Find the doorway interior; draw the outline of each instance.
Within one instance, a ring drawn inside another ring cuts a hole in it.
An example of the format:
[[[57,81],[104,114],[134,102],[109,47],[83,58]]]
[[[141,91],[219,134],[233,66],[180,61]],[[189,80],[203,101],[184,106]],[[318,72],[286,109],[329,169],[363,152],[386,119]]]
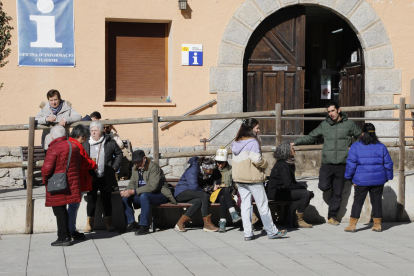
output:
[[[246,48],[244,59],[244,112],[254,111],[273,110],[276,103],[282,103],[282,109],[324,108],[330,100],[337,101],[340,106],[353,106],[364,105],[365,101],[364,84],[364,63],[361,45],[355,33],[346,21],[330,10],[316,6],[305,6],[298,5],[282,9],[265,19],[253,33]],[[319,125],[320,121],[282,121],[282,135],[295,135],[307,134]],[[274,145],[275,126],[273,121],[260,120],[263,135],[262,142],[266,145]],[[351,117],[364,117],[362,112],[354,112],[347,115]],[[312,114],[311,117],[326,115],[324,114]],[[290,139],[282,139],[288,142],[294,140],[294,136]]]

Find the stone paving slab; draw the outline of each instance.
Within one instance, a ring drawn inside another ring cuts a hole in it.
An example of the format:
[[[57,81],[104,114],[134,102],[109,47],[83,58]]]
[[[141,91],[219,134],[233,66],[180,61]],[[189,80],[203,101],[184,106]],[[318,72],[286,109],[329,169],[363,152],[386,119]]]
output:
[[[269,240],[265,234],[258,231],[254,233],[259,237],[254,241],[245,242],[243,233],[234,228],[224,234],[203,232],[201,228],[191,228],[187,233],[179,233],[172,229],[163,230],[146,236],[138,237],[131,233],[122,234],[99,231],[87,235],[87,240],[77,241],[70,247],[51,247],[50,243],[56,239],[56,233],[48,233],[29,235],[0,235],[0,276],[17,275],[66,275],[198,275],[353,275],[413,275],[414,267],[414,224],[383,223],[384,231],[380,233],[372,232],[368,224],[359,224],[357,233],[347,233],[343,231],[345,224],[335,227],[327,224],[317,225],[312,229],[290,229],[288,235],[281,239]]]

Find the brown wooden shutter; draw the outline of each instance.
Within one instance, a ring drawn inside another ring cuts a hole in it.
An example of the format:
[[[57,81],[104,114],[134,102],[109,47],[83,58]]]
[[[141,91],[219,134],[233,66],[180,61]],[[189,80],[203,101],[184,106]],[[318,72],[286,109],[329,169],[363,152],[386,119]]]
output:
[[[108,71],[107,101],[164,101],[167,93],[166,52],[166,32],[167,24],[161,23],[137,23],[115,22],[108,22]]]

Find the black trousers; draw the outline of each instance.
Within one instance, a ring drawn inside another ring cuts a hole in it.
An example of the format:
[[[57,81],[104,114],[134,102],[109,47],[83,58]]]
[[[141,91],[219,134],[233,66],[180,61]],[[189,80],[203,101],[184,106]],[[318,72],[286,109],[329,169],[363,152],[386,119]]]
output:
[[[87,199],[87,216],[93,218],[95,214],[97,198],[97,193],[99,189],[100,193],[100,194],[104,211],[104,215],[105,217],[110,216],[112,216],[112,210],[111,193],[106,186],[105,176],[100,178],[98,178],[92,183],[93,187],[91,191],[88,192],[86,197]]]
[[[185,202],[190,203],[193,205],[186,211],[185,215],[188,217],[192,217],[200,208],[201,206],[201,212],[203,217],[205,217],[209,215],[208,209],[209,199],[209,195],[203,191],[198,191],[186,190],[182,192],[175,198],[179,202]]]
[[[234,203],[230,192],[228,188],[221,188],[216,200],[215,203],[220,203],[220,219],[226,219],[227,211],[229,208],[234,207]]]
[[[333,192],[332,197],[330,200],[329,205],[328,219],[332,217],[336,217],[339,211],[342,200],[342,192],[345,180],[344,176],[346,165],[342,164],[334,165],[336,164],[323,164],[320,169],[319,178],[319,182],[318,186],[321,191],[328,191],[331,187]]]
[[[58,206],[52,207],[53,212],[56,217],[58,231],[57,232],[59,241],[62,241],[69,237],[70,237],[69,231],[68,216],[68,212],[65,204],[61,206]]]
[[[294,201],[299,201],[297,207],[297,212],[300,213],[304,213],[305,208],[309,205],[311,198],[311,193],[306,189],[295,189],[290,191],[291,195],[291,200]]]
[[[354,218],[359,219],[362,208],[368,192],[369,192],[371,202],[372,206],[372,210],[373,218],[382,218],[382,197],[384,185],[380,185],[378,186],[354,186],[354,201],[352,206],[351,217]]]

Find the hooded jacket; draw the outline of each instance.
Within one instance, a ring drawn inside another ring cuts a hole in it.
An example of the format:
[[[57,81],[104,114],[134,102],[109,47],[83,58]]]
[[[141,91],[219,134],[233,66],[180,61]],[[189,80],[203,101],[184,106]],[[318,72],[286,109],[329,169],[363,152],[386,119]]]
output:
[[[393,180],[393,162],[386,147],[381,143],[365,145],[361,142],[356,142],[351,147],[349,151],[349,155],[347,159],[345,175],[345,179],[352,179],[353,183],[359,186],[372,186],[383,185],[389,180]]]
[[[69,145],[66,137],[61,137],[53,140],[50,144],[49,150],[47,152],[44,163],[41,169],[43,181],[46,187],[46,199],[45,206],[50,207],[60,206],[72,203],[77,203],[81,201],[81,188],[79,174],[81,163],[81,158],[79,148],[73,143],[71,143],[72,147],[72,153],[68,169],[66,173],[67,174],[68,184],[69,188],[62,192],[54,194],[50,194],[48,191],[48,181],[52,176],[53,174],[60,173],[64,173],[66,170],[69,154]]]
[[[187,163],[187,168],[177,184],[175,190],[174,196],[176,197],[182,192],[186,190],[199,191],[204,191],[203,186],[212,186],[216,180],[220,179],[221,175],[219,171],[215,169],[212,175],[207,179],[203,179],[203,173],[201,167],[200,169],[199,157],[192,157]]]
[[[164,195],[172,204],[177,204],[177,203],[168,186],[168,183],[162,170],[158,165],[147,158],[147,163],[144,168],[142,175],[146,185],[139,187],[139,177],[138,170],[134,165],[131,178],[127,187],[127,189],[134,189],[137,195],[141,195],[143,193],[160,193]]]
[[[321,124],[308,135],[300,138],[295,141],[295,145],[314,144],[320,136],[324,136],[324,142],[322,150],[322,164],[346,164],[349,148],[352,144],[352,137],[358,139],[361,134],[361,129],[352,121],[348,119],[346,113],[341,112],[340,115],[341,119],[336,123],[331,119],[329,115],[326,118]]]
[[[266,181],[265,169],[268,167],[268,163],[262,156],[261,150],[259,142],[255,139],[250,137],[243,137],[241,140],[233,142],[232,145],[233,158],[232,159],[232,172],[233,180],[237,183],[257,183]]]
[[[40,105],[41,109],[35,117],[38,124],[48,125],[50,124],[46,119],[51,116],[56,117],[56,122],[60,122],[64,118],[68,124],[71,123],[76,122],[81,120],[81,115],[75,111],[72,107],[70,102],[62,100],[63,102],[61,110],[59,111],[57,115],[54,115],[48,101],[44,106],[42,101]],[[50,129],[44,129],[42,135],[42,146],[46,151],[48,148],[48,146],[52,139],[50,135]]]

